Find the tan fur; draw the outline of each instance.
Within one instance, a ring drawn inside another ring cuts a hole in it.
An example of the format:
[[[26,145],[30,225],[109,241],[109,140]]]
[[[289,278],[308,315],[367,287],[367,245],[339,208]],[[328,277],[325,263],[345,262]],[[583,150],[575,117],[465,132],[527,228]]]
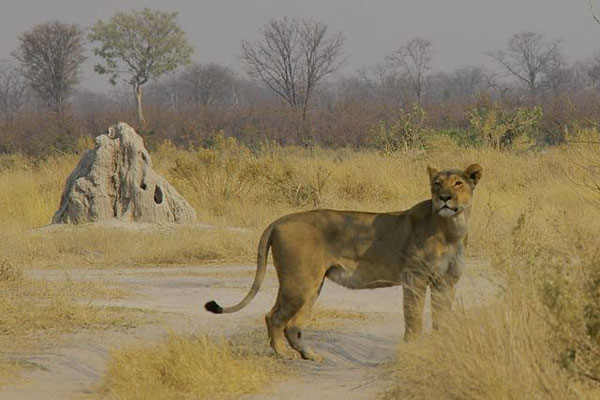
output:
[[[222,309],[215,302],[207,303],[206,308],[214,312],[231,313],[242,308],[254,298],[264,278],[268,248],[272,248],[272,254],[279,281],[279,290],[276,302],[266,319],[271,345],[277,354],[284,355],[287,351],[284,338],[304,359],[321,360],[320,356],[302,342],[302,329],[326,277],[348,288],[361,289],[402,285],[404,294],[405,340],[409,340],[421,333],[424,298],[427,286],[431,285],[434,328],[438,324],[440,313],[450,310],[454,296],[454,288],[463,268],[469,217],[471,209],[473,191],[481,176],[481,167],[476,163],[463,170],[445,170],[440,172],[428,167],[432,198],[422,202],[405,211],[384,213],[320,210],[290,214],[275,221],[264,232],[259,245],[257,274],[252,289],[238,305]]]

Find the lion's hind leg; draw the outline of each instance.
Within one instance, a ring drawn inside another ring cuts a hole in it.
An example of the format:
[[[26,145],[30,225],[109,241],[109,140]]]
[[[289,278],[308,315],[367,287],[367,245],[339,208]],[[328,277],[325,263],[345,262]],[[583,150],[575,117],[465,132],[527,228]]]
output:
[[[309,295],[304,298],[304,303],[291,319],[286,324],[284,332],[289,343],[301,356],[304,359],[315,361],[323,361],[323,357],[306,344],[302,337],[303,335],[302,331],[310,314],[320,291],[321,285],[319,285]]]
[[[304,325],[305,318],[309,315],[320,288],[320,284],[315,282],[314,285],[305,283],[302,287],[282,281],[276,303],[272,310],[267,314],[266,319],[270,340],[271,346],[277,354],[285,358],[291,358],[291,354],[288,350],[285,341],[285,337],[292,348],[298,352],[302,358],[316,360],[321,358],[309,348],[304,345],[301,339],[302,334],[301,329]]]
[[[287,347],[284,333],[284,329],[286,325],[286,321],[281,312],[281,295],[278,295],[276,303],[271,311],[265,317],[267,328],[271,346],[277,355],[283,358],[292,358],[293,354]]]

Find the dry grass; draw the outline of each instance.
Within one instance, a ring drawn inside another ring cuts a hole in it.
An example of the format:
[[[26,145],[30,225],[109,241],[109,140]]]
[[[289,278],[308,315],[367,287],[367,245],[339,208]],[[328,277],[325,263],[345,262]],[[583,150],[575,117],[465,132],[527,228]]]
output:
[[[201,264],[208,264],[218,262],[238,262],[250,260],[255,252],[255,237],[257,233],[253,230],[206,229],[201,227],[189,226],[135,230],[102,226],[87,225],[79,227],[65,227],[52,231],[27,232],[10,238],[15,242],[13,249],[7,249],[7,257],[11,257],[31,267],[44,268],[62,268],[66,266],[87,267],[120,267]]]
[[[96,266],[117,266],[201,263],[227,260],[233,262],[250,258],[255,251],[253,240],[258,233],[251,231],[220,229],[204,229],[198,226],[184,227],[165,227],[159,230],[139,229],[115,229],[109,226],[85,226],[74,228],[48,229],[34,229],[48,224],[59,204],[64,182],[77,161],[76,157],[68,156],[35,162],[19,156],[0,156],[0,185],[4,188],[0,194],[0,225],[3,229],[0,233],[0,254],[9,261],[29,267],[58,267],[73,266],[84,267],[92,264]]]
[[[18,373],[20,369],[20,366],[12,362],[8,361],[0,361],[0,389],[8,382],[14,381],[18,377]]]
[[[154,164],[158,171],[167,177],[197,210],[201,222],[217,225],[217,229],[209,230],[193,227],[170,228],[159,231],[141,231],[88,227],[50,231],[45,230],[30,232],[31,228],[47,224],[58,206],[64,181],[76,162],[76,157],[56,158],[30,165],[26,159],[0,157],[0,164],[10,165],[0,170],[0,183],[4,189],[0,195],[0,250],[5,259],[30,266],[98,265],[145,265],[253,261],[257,239],[267,223],[286,213],[319,207],[376,211],[406,209],[429,195],[425,167],[429,164],[439,167],[463,167],[472,162],[482,163],[485,176],[478,190],[472,224],[472,250],[481,252],[509,232],[523,212],[546,214],[542,229],[553,219],[580,218],[586,210],[578,206],[590,196],[575,183],[583,180],[587,172],[572,163],[581,157],[573,148],[553,148],[543,153],[511,154],[488,149],[463,149],[445,139],[431,142],[427,152],[414,154],[383,154],[373,151],[362,151],[267,147],[256,154],[227,140],[215,148],[196,152],[175,149],[169,145],[162,145],[154,156]],[[245,227],[249,230],[225,230],[227,226]],[[552,199],[548,198],[548,185],[552,185]],[[592,223],[590,233],[598,226]],[[580,150],[592,155],[594,151]]]
[[[89,301],[96,298],[122,298],[125,294],[122,290],[108,287],[101,283],[81,282],[75,282],[69,279],[65,281],[41,281],[24,277],[20,269],[5,261],[0,263],[0,332],[2,336],[1,342],[13,343],[17,341],[26,341],[34,336],[37,341],[41,332],[46,336],[53,332],[64,332],[79,328],[93,327],[98,328],[114,326],[127,326],[134,322],[131,318],[131,313],[115,312],[98,307],[90,306]]]
[[[600,230],[600,195],[591,183],[599,183],[599,148],[562,147],[550,150],[542,154],[514,155],[493,152],[483,159],[484,165],[493,160],[478,191],[473,225],[474,247],[480,247],[504,283],[497,304],[484,308],[460,311],[449,317],[441,330],[410,345],[401,345],[395,365],[396,383],[388,394],[387,398],[494,399],[535,398],[576,399],[597,398],[600,394],[600,268],[597,234]]]
[[[21,380],[20,373],[25,370],[30,370],[38,367],[39,366],[35,363],[22,360],[4,360],[0,359],[0,389],[7,384],[13,384]]]
[[[74,282],[68,279],[64,281],[40,281],[24,277],[21,269],[3,260],[0,264],[0,386],[6,382],[13,381],[23,367],[22,363],[17,363],[5,357],[5,352],[16,352],[26,349],[30,350],[53,341],[61,334],[81,329],[105,329],[131,327],[143,321],[143,316],[138,312],[120,309],[110,309],[92,306],[89,302],[94,298],[119,298],[125,295],[123,290],[107,287],[101,283],[84,283]]]
[[[170,228],[159,231],[129,231],[92,227],[59,230],[55,232],[30,232],[30,228],[47,223],[58,205],[62,185],[77,158],[62,157],[33,164],[17,156],[0,158],[0,226],[0,254],[14,265],[62,267],[66,264],[84,266],[188,264],[214,262],[254,262],[256,241],[267,223],[286,213],[318,207],[375,211],[402,210],[429,196],[426,166],[463,168],[474,161],[483,165],[483,179],[477,188],[469,238],[469,255],[489,259],[505,284],[503,298],[515,301],[458,315],[451,328],[411,346],[402,346],[399,355],[399,387],[410,389],[395,392],[418,398],[440,397],[445,398],[588,397],[588,386],[600,377],[600,273],[598,235],[600,231],[599,146],[586,144],[554,147],[540,152],[502,152],[487,148],[461,148],[447,138],[434,136],[426,144],[426,152],[384,154],[373,151],[334,150],[268,146],[254,152],[223,138],[213,148],[187,152],[165,144],[153,155],[155,168],[170,180],[197,210],[200,221],[219,227],[209,231],[192,227]],[[435,379],[436,386],[419,379],[418,373]],[[597,140],[598,132],[581,132]],[[247,230],[226,230],[226,226],[243,227]]]
[[[268,356],[232,344],[224,339],[214,340],[206,336],[192,337],[172,335],[160,343],[139,345],[122,350],[113,350],[101,391],[103,396],[116,399],[147,399],[151,398],[164,399],[203,398],[207,399],[220,398],[230,398],[247,393],[252,393],[267,390],[274,376],[281,377],[281,363]]]
[[[230,341],[223,339],[214,339],[207,336],[191,337],[172,334],[165,340],[157,344],[146,343],[117,350],[112,352],[108,369],[99,392],[102,397],[121,399],[141,399],[154,398],[169,399],[192,398],[232,398],[243,394],[268,391],[272,382],[292,373],[290,367],[273,357],[265,339],[263,329],[233,335]],[[366,315],[359,312],[317,307],[311,317],[309,324],[312,329],[326,329],[348,320],[364,320]]]
[[[576,399],[594,398],[599,394],[581,382],[574,382],[564,370],[552,359],[548,346],[550,336],[539,317],[532,313],[530,305],[524,309],[515,309],[516,305],[522,305],[522,299],[515,304],[513,299],[507,304],[497,304],[485,308],[459,312],[453,316],[436,332],[430,336],[409,344],[401,344],[398,353],[398,359],[394,366],[394,374],[397,384],[385,397],[389,399]]]

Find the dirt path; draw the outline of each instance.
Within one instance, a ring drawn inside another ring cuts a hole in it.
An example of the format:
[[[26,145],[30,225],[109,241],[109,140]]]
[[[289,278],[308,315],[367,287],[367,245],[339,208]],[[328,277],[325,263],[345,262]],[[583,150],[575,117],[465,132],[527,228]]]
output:
[[[39,367],[26,372],[22,383],[0,389],[0,399],[63,399],[89,393],[102,377],[110,348],[161,337],[168,331],[216,334],[232,334],[260,328],[266,337],[263,317],[273,304],[277,288],[276,276],[269,274],[255,300],[241,312],[227,315],[215,315],[205,312],[201,306],[208,300],[213,299],[224,305],[235,303],[241,299],[252,283],[255,266],[236,266],[232,267],[198,267],[54,271],[50,270],[29,271],[30,275],[38,279],[64,279],[67,273],[72,280],[102,281],[125,286],[135,294],[124,299],[97,301],[98,305],[127,307],[160,312],[162,322],[124,331],[88,331],[69,335],[51,347],[32,353],[12,354],[12,358],[34,364]],[[402,317],[402,288],[351,291],[327,281],[317,304],[324,308],[359,313],[362,318],[349,318],[327,329],[315,329],[306,332],[306,339],[327,358],[322,364],[300,360],[290,361],[298,372],[292,378],[275,384],[271,393],[243,396],[244,399],[374,399],[386,386],[382,366],[394,358],[397,346],[404,329]],[[490,297],[493,287],[487,280],[471,272],[460,283],[459,296],[466,307]],[[472,260],[466,269],[477,272],[476,263]],[[429,308],[426,309],[427,326],[430,326]]]

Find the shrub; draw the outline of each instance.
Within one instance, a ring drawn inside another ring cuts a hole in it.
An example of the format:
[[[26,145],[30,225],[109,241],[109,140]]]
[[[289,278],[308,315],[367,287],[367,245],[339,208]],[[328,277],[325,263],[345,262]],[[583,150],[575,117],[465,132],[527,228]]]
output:
[[[401,113],[397,118],[386,121],[381,121],[369,131],[369,143],[371,146],[389,153],[399,151],[405,151],[422,148],[423,144],[423,137],[425,130],[425,123],[426,113],[424,109],[419,106],[415,105],[410,109],[403,109]]]
[[[474,133],[478,137],[487,145],[495,149],[502,150],[510,150],[525,139],[533,136],[532,133],[537,127],[542,117],[543,113],[541,107],[535,107],[531,109],[522,108],[518,108],[511,110],[502,109],[492,105],[487,107],[477,107],[470,110],[467,115],[470,124],[470,128]]]

